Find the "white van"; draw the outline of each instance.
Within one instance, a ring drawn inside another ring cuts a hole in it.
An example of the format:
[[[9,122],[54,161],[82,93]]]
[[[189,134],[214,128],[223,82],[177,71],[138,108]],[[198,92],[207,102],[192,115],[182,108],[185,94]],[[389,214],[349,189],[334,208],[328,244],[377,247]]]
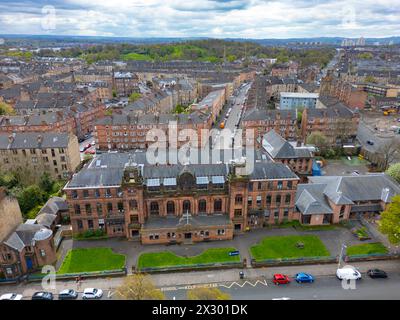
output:
[[[357,270],[353,268],[344,268],[340,269],[337,269],[336,275],[338,279],[343,280],[358,280],[362,278],[361,273]]]

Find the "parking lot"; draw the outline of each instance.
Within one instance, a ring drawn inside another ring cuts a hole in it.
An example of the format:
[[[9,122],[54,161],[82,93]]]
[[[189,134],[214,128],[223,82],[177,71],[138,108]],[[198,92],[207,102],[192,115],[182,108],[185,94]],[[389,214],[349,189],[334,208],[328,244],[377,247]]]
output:
[[[386,116],[383,115],[383,112],[379,111],[368,111],[362,113],[362,119],[364,123],[378,135],[380,135],[383,137],[393,136],[397,134],[396,129],[400,127],[400,114],[393,114]]]

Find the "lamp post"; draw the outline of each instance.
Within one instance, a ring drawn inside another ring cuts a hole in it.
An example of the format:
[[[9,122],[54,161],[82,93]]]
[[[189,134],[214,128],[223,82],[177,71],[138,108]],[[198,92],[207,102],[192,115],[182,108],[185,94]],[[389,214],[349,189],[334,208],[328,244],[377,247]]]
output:
[[[341,261],[343,260],[343,256],[344,250],[348,247],[344,244],[342,244],[341,252],[339,258],[338,264],[338,268],[340,268]]]

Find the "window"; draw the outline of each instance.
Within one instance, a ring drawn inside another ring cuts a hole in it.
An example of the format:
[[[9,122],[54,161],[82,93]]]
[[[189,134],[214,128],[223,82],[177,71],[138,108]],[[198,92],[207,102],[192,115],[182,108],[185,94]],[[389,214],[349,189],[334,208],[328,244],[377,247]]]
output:
[[[283,188],[283,182],[282,181],[278,181],[277,187],[279,191],[280,190]]]
[[[130,209],[133,210],[137,210],[138,206],[138,204],[136,200],[130,200],[129,203]]]
[[[84,190],[83,193],[83,197],[85,198],[89,198],[89,191],[88,190]]]
[[[100,217],[103,213],[103,208],[101,203],[97,203],[96,207],[97,213]]]
[[[110,198],[112,195],[111,194],[111,190],[110,189],[106,189],[106,197]]]
[[[95,189],[95,196],[96,198],[100,198],[100,190],[99,189]]]
[[[270,195],[269,194],[266,198],[266,205],[269,206],[271,205],[272,200],[272,196]]]
[[[123,202],[118,202],[117,207],[118,207],[118,211],[121,213],[125,212],[124,211],[124,207]]]
[[[89,229],[93,229],[94,227],[94,225],[93,220],[88,220],[88,227]]]
[[[88,215],[92,214],[92,209],[90,204],[86,204],[85,206],[85,210]]]
[[[257,196],[256,201],[257,206],[259,206],[259,208],[262,204],[262,197],[261,196]]]
[[[60,158],[61,162],[66,162],[66,157],[65,156],[61,156]]]
[[[80,205],[77,204],[74,206],[74,210],[76,215],[80,215],[81,213]]]
[[[217,232],[218,235],[225,235],[225,229],[219,229]]]
[[[293,185],[292,181],[288,181],[287,183],[287,187],[288,189],[292,189]]]
[[[238,205],[243,203],[243,196],[241,195],[236,195],[235,200],[235,204]]]
[[[78,198],[78,194],[76,190],[73,190],[72,193],[72,197],[73,199],[77,199]]]
[[[252,197],[248,197],[248,207],[252,207],[253,200]]]
[[[79,230],[83,229],[83,222],[81,220],[77,220],[77,226]]]
[[[190,214],[191,210],[191,202],[187,200],[183,202],[183,213],[185,213],[185,214],[189,212]]]
[[[113,204],[112,203],[108,203],[107,206],[107,211],[109,214],[112,213],[113,209]]]
[[[276,205],[279,206],[281,205],[281,197],[282,199],[281,195],[277,195],[276,198]]]
[[[285,198],[285,204],[290,204],[291,200],[291,195],[289,194],[287,194]]]
[[[206,200],[200,200],[198,205],[198,209],[199,213],[206,213],[207,211],[207,204]]]
[[[214,201],[214,212],[222,212],[222,200],[220,199],[218,199]]]
[[[284,218],[288,218],[289,214],[289,209],[285,209],[284,212]]]
[[[170,215],[174,215],[175,213],[175,206],[174,202],[170,201],[167,204],[167,214]]]
[[[241,217],[242,215],[242,209],[235,209],[234,212],[235,217]]]
[[[159,215],[159,206],[158,202],[151,202],[150,207],[150,214],[153,215]]]

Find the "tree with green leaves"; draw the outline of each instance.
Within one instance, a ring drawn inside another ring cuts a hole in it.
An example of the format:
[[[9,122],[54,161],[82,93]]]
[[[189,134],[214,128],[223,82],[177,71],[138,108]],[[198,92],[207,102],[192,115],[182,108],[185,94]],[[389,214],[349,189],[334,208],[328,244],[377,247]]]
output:
[[[52,193],[53,189],[54,182],[51,178],[49,174],[46,172],[40,177],[39,186],[42,190],[48,194]]]
[[[232,297],[228,294],[221,291],[220,289],[216,288],[195,288],[197,289],[192,289],[188,291],[187,296],[188,300],[230,300],[231,298]]]
[[[391,165],[386,172],[386,174],[387,174],[391,177],[397,182],[400,183],[400,163],[396,163],[392,165]]]
[[[150,276],[142,274],[134,274],[134,275],[126,277],[123,283],[116,291],[119,298],[125,300],[165,300],[165,295],[158,288],[157,289]]]
[[[131,94],[129,98],[129,102],[132,103],[140,99],[141,98],[141,94],[139,93],[134,92],[134,93]]]
[[[382,212],[381,217],[379,223],[379,229],[382,233],[387,235],[389,240],[393,244],[400,244],[400,194],[392,198],[392,203],[389,204],[384,212]]]
[[[30,186],[22,189],[17,192],[16,196],[22,213],[26,214],[31,210],[37,206],[43,204],[47,197],[45,193],[41,189],[38,185],[32,185]]]
[[[3,115],[15,115],[15,110],[8,104],[4,102],[0,102],[0,116]]]

